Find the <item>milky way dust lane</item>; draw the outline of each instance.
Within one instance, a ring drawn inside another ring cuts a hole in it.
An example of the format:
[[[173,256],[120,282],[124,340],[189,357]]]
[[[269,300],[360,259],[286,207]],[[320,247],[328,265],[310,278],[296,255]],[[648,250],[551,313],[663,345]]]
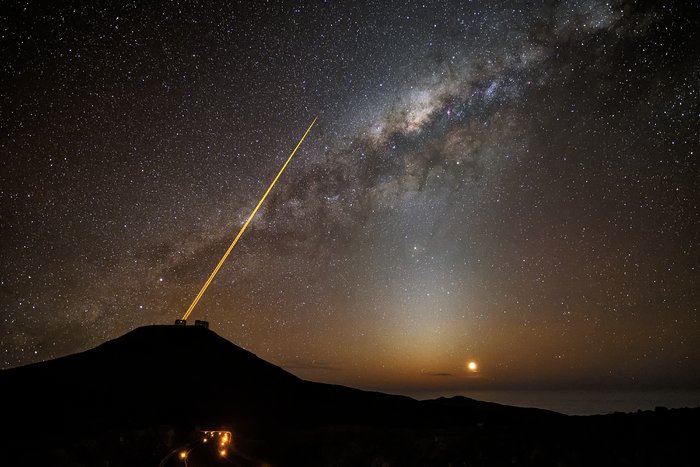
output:
[[[218,263],[181,319],[186,320],[192,312],[216,275],[247,228],[249,224],[257,212],[295,154],[314,125],[318,117],[315,117],[284,164],[259,201],[256,206]]]

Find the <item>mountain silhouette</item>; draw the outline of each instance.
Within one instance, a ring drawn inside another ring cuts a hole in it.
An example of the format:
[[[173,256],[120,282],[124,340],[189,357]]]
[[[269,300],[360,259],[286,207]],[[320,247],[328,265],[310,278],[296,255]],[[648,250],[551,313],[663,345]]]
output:
[[[457,397],[426,401],[339,386],[305,381],[239,347],[201,326],[153,326],[140,327],[118,338],[81,353],[0,372],[0,380],[5,408],[2,414],[0,448],[17,465],[154,465],[178,444],[198,437],[201,429],[231,430],[240,453],[251,454],[236,461],[241,465],[261,463],[249,459],[262,459],[278,464],[329,465],[361,465],[379,462],[389,465],[433,465],[479,461],[481,466],[501,463],[582,465],[591,453],[610,445],[607,439],[598,440],[598,447],[579,443],[580,438],[618,430],[616,452],[634,452],[639,440],[629,432],[646,426],[639,439],[653,437],[665,460],[692,458],[693,450],[684,450],[686,437],[697,434],[698,410],[692,410],[600,417],[570,417],[540,409],[518,408]],[[201,459],[200,465],[217,465],[214,459]],[[655,459],[641,450],[644,462]]]
[[[424,422],[436,411],[410,398],[305,381],[237,346],[204,327],[155,325],[138,328],[120,337],[85,352],[0,372],[0,383],[10,400],[27,401],[13,426],[37,429],[36,424],[26,418],[27,410],[39,416],[62,422],[57,427],[91,431],[102,426],[136,427],[143,423],[220,423],[233,419],[251,429],[270,430],[268,422],[274,419],[274,426],[301,426],[328,422],[364,420],[388,424],[405,423],[408,418]],[[535,409],[520,409],[474,401],[468,413],[471,418],[489,415],[497,417],[522,412],[528,415],[553,416],[557,414]]]

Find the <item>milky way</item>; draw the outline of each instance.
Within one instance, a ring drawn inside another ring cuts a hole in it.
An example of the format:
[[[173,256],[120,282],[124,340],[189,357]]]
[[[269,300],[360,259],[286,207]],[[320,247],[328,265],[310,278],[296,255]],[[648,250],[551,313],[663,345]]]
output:
[[[14,3],[2,19],[3,75],[0,85],[1,293],[0,339],[3,367],[13,367],[86,349],[143,324],[168,323],[181,316],[313,116],[319,122],[192,316],[209,320],[214,331],[305,378],[410,393],[417,388],[455,391],[478,388],[700,388],[700,324],[698,320],[698,132],[700,128],[698,6],[679,2],[665,4],[591,1],[381,3],[373,6],[327,2],[256,5],[130,2],[123,5],[70,3],[49,7]],[[478,361],[478,371],[465,371],[470,360]]]

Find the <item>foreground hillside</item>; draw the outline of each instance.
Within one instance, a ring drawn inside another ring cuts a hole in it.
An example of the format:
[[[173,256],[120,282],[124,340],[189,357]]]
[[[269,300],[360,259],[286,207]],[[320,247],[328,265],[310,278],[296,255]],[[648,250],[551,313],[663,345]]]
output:
[[[518,408],[460,398],[419,401],[404,397],[304,381],[238,347],[209,330],[192,326],[150,326],[140,328],[91,350],[55,360],[0,372],[0,385],[5,400],[0,447],[11,465],[183,465],[173,454],[184,446],[192,450],[188,465],[259,465],[267,462],[276,465],[597,465],[611,463],[618,465],[697,465],[699,458],[694,440],[700,439],[700,409],[689,409],[587,417],[570,417],[542,410]],[[225,457],[199,442],[203,430],[231,430],[234,441]]]

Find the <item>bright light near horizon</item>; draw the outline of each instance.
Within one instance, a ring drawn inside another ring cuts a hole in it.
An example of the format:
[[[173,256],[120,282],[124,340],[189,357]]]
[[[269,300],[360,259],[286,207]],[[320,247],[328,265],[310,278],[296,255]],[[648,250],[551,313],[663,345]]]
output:
[[[186,451],[182,451],[181,453],[180,451],[179,457],[182,459],[186,459],[187,457],[187,453]]]
[[[476,372],[478,368],[478,366],[476,362],[474,361],[470,361],[467,365],[468,370],[472,372]]]

